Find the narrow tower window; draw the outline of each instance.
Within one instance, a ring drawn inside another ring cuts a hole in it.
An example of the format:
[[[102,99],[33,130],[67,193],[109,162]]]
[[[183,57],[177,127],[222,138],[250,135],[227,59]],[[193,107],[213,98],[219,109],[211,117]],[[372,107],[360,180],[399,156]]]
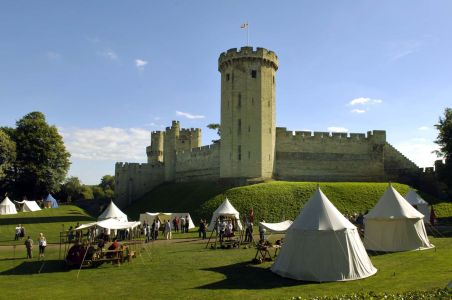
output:
[[[238,160],[241,160],[241,145],[238,145]]]
[[[241,132],[241,119],[238,119],[238,133],[240,136]]]
[[[238,107],[241,108],[241,95],[239,92],[238,97]]]
[[[251,153],[252,152],[248,151],[248,159],[250,159]]]
[[[226,74],[226,81],[229,81],[230,79],[230,74],[228,74],[230,73]]]
[[[251,72],[251,76],[252,78],[256,78],[257,74],[257,71],[256,70],[252,70]]]

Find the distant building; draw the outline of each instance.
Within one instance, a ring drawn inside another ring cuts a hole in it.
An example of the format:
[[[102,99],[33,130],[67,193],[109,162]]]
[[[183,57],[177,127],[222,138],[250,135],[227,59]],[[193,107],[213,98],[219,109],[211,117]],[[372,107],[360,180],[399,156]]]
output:
[[[386,131],[375,130],[365,133],[340,133],[297,131],[293,132],[276,126],[275,103],[275,75],[278,68],[278,58],[274,52],[262,48],[242,47],[238,52],[235,48],[221,54],[218,63],[218,68],[221,75],[221,142],[201,147],[201,129],[181,129],[178,121],[173,121],[171,127],[167,127],[165,131],[155,131],[151,133],[151,145],[146,148],[148,163],[116,163],[115,172],[116,185],[115,192],[118,205],[125,206],[131,203],[161,183],[205,180],[212,181],[224,180],[242,184],[269,179],[299,181],[400,181],[420,173],[420,169],[386,141]]]

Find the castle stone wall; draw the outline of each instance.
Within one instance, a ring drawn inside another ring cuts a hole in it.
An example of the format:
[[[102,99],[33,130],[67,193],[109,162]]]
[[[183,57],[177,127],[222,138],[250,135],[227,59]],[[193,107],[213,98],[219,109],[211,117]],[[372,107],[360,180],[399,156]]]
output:
[[[294,132],[288,131],[284,128],[277,128],[276,135],[276,157],[274,178],[281,180],[337,181],[380,181],[385,180],[384,165],[384,147],[386,138],[384,131],[374,131],[367,134],[355,133],[338,133],[299,131]]]
[[[130,204],[158,185],[164,182],[164,166],[160,163],[150,164],[126,163],[118,162],[115,166],[115,192],[116,204],[120,207],[124,207]]]
[[[220,149],[218,144],[215,144],[207,146],[194,148],[189,151],[176,152],[176,176],[175,180],[179,182],[187,181],[214,180],[218,179],[220,175]]]

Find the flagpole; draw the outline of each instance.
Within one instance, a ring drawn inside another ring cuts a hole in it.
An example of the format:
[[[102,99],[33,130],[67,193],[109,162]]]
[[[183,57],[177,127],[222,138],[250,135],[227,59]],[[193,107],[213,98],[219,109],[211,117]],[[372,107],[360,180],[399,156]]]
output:
[[[247,46],[249,46],[249,24],[247,20],[246,24],[247,26],[246,30],[247,28]]]

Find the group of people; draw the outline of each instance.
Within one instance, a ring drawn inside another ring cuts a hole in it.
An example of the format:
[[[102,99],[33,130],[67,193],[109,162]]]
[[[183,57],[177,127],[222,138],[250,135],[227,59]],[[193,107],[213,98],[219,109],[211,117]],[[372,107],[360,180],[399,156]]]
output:
[[[14,240],[22,240],[25,236],[25,229],[20,223],[17,227],[16,225],[15,231],[15,235]]]
[[[174,227],[175,232],[188,233],[190,220],[189,216],[188,215],[184,218],[185,217],[174,217],[172,221],[173,229]]]
[[[39,248],[39,258],[44,258],[46,246],[47,246],[47,242],[46,238],[43,233],[40,233],[37,239],[38,244]],[[24,244],[25,244],[26,249],[27,257],[29,259],[33,258],[33,247],[34,243],[30,236],[29,235]]]

